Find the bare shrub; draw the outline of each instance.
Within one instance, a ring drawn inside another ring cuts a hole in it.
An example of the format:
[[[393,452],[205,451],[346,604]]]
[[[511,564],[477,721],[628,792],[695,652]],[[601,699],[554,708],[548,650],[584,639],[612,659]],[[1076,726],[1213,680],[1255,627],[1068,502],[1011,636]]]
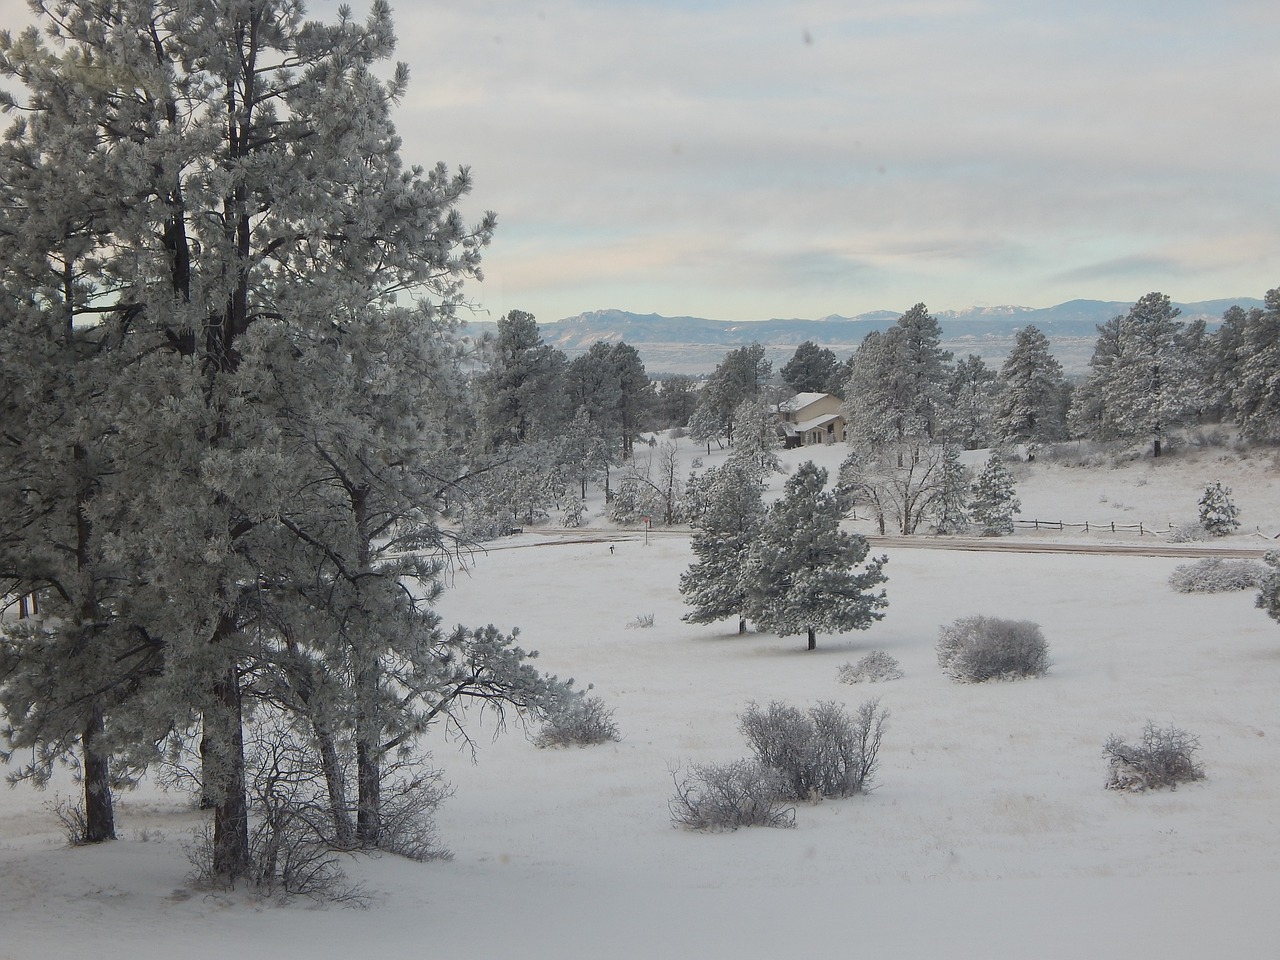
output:
[[[683,775],[676,769],[671,770],[676,793],[668,803],[673,824],[690,829],[708,831],[735,830],[740,827],[759,826],[789,828],[795,826],[794,809],[786,805],[785,784],[780,774],[756,762],[744,759],[729,763],[696,765]]]
[[[856,664],[846,663],[839,668],[838,679],[841,683],[880,682],[901,679],[904,675],[898,660],[882,651],[874,651],[861,658]]]
[[[605,706],[604,701],[598,697],[586,697],[565,704],[564,709],[554,713],[533,737],[533,743],[540,748],[580,745],[592,745],[619,740],[620,736],[613,718],[613,711]]]
[[[626,629],[644,629],[651,628],[654,624],[654,613],[636,615],[638,616],[626,625]]]
[[[419,862],[452,859],[452,854],[439,843],[435,820],[436,809],[452,794],[452,787],[444,781],[442,772],[432,768],[420,758],[400,761],[385,777],[380,787],[381,796],[378,846],[381,850]]]
[[[1182,593],[1213,593],[1258,589],[1267,570],[1262,564],[1246,560],[1215,558],[1205,558],[1194,563],[1181,565],[1176,568],[1169,578],[1169,584],[1174,591]]]
[[[776,701],[763,709],[752,702],[739,718],[739,727],[760,764],[780,773],[789,798],[843,797],[870,790],[887,714],[880,711],[878,699],[864,702],[852,718],[843,706],[831,701],[820,702],[805,714],[796,708]]]
[[[1130,744],[1113,735],[1104,743],[1104,755],[1109,761],[1109,774],[1106,784],[1107,789],[1138,791],[1167,787],[1175,790],[1179,783],[1192,782],[1205,778],[1203,768],[1193,757],[1199,747],[1199,738],[1173,726],[1161,728],[1147,721],[1140,744]]]
[[[1046,673],[1051,663],[1046,642],[1039,626],[1033,622],[1011,620],[982,616],[970,616],[941,627],[937,648],[938,663],[952,679],[967,682],[981,682],[993,679],[1012,679],[1041,676]]]
[[[56,794],[54,800],[45,803],[45,807],[56,817],[70,846],[82,846],[88,844],[88,826],[83,802],[75,801]]]

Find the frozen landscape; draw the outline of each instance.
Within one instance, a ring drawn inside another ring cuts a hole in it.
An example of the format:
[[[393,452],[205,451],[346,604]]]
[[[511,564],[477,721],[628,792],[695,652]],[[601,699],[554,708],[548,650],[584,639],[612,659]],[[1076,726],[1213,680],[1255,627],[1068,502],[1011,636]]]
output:
[[[147,784],[120,799],[116,843],[69,849],[45,794],[23,787],[0,791],[0,960],[90,954],[98,958],[431,956],[584,958],[845,956],[1013,958],[1275,956],[1280,920],[1271,903],[1280,882],[1280,627],[1253,606],[1253,593],[1177,594],[1166,584],[1177,557],[1020,553],[1015,542],[1160,544],[1156,536],[1017,532],[1001,553],[943,550],[925,536],[912,548],[889,547],[887,616],[868,631],[820,638],[814,653],[797,637],[734,633],[737,624],[689,625],[676,581],[691,559],[687,533],[618,531],[597,520],[593,529],[506,537],[459,572],[441,602],[445,621],[517,626],[545,669],[589,683],[614,711],[622,741],[591,748],[537,750],[516,726],[494,741],[491,721],[477,724],[477,763],[460,743],[436,737],[426,744],[455,790],[437,819],[452,860],[418,864],[391,857],[349,859],[345,869],[369,894],[368,907],[260,902],[249,895],[192,889],[183,848],[201,817],[188,798]],[[667,811],[674,767],[746,756],[736,719],[747,703],[840,701],[853,707],[874,696],[890,714],[875,788],[869,795],[795,806],[796,829],[699,834],[673,828]],[[1085,468],[1042,462],[1017,468],[1023,518],[1164,526],[1193,520],[1204,484],[1219,479],[1232,487],[1243,527],[1214,545],[1242,552],[1266,549],[1280,531],[1276,451],[1215,448]],[[936,666],[938,626],[976,613],[1037,621],[1047,637],[1054,666],[1039,680],[956,684]],[[1112,734],[1136,739],[1148,719],[1198,734],[1207,779],[1169,791],[1135,794],[1106,791],[1102,743]],[[839,684],[838,667],[880,649],[899,659],[905,678],[880,684]],[[787,451],[791,465],[810,455],[834,468],[844,448]],[[628,626],[651,613],[652,628]]]

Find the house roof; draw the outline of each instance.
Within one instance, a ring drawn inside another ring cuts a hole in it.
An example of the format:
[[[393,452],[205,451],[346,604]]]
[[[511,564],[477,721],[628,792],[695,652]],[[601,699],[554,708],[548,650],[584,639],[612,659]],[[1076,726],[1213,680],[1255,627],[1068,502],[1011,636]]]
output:
[[[780,404],[779,409],[784,412],[797,412],[816,402],[833,395],[820,392],[799,393]]]
[[[798,422],[795,425],[797,432],[804,432],[813,429],[826,426],[826,425],[843,418],[840,413],[824,415],[804,421]]]

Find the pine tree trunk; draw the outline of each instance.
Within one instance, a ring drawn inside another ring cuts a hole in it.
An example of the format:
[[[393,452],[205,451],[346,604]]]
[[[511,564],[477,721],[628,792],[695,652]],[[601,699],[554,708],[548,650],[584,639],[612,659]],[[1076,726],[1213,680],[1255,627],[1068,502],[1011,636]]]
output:
[[[376,746],[362,740],[356,745],[358,794],[356,836],[360,845],[365,848],[376,848],[381,840],[381,781],[380,760]]]
[[[745,635],[747,631],[747,620],[741,616],[739,620],[738,633],[740,635]]]
[[[335,844],[342,849],[348,849],[353,845],[355,833],[346,804],[345,784],[342,773],[336,739],[327,724],[317,720],[312,723],[317,740],[322,768],[325,777],[331,815],[333,822]]]
[[[110,784],[109,755],[97,751],[96,742],[105,731],[105,715],[100,703],[95,703],[82,736],[85,829],[84,842],[97,843],[116,839],[113,800]]]
[[[205,734],[207,745],[203,774],[205,798],[215,798],[212,872],[217,876],[229,880],[236,880],[249,872],[250,860],[243,723],[243,696],[236,667],[232,663],[214,686],[214,708],[205,719]]]
[[[816,649],[816,632],[814,627],[810,626],[807,631],[807,636],[808,644],[807,649],[812,650]]]

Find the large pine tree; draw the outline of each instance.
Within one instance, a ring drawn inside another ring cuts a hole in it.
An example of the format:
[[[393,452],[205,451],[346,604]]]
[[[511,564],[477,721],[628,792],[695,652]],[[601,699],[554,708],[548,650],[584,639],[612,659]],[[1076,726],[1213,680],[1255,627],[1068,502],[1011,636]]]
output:
[[[366,22],[305,23],[300,4],[282,0],[165,4],[136,0],[109,4],[74,2],[40,9],[50,42],[33,30],[3,45],[0,72],[23,87],[24,119],[7,133],[1,170],[6,264],[22,264],[0,326],[33,325],[6,363],[43,363],[41,337],[67,337],[92,373],[82,378],[113,429],[81,445],[84,428],[65,429],[81,412],[70,394],[43,397],[61,412],[59,446],[71,463],[83,457],[85,485],[58,503],[61,516],[80,519],[88,566],[111,569],[114,593],[97,601],[87,656],[74,661],[24,658],[5,684],[39,692],[54,673],[105,712],[102,742],[124,751],[198,718],[203,726],[205,795],[215,806],[213,869],[232,879],[249,870],[244,728],[246,704],[269,676],[287,681],[286,661],[297,653],[352,679],[344,711],[330,715],[352,725],[374,755],[414,725],[405,696],[431,667],[411,638],[434,624],[416,619],[433,591],[429,566],[416,593],[402,589],[399,572],[378,566],[378,543],[426,544],[434,528],[424,493],[449,473],[423,461],[421,437],[437,435],[421,390],[444,374],[435,349],[419,352],[420,341],[445,338],[463,279],[476,273],[494,218],[467,227],[456,208],[472,186],[467,170],[403,168],[390,112],[408,80],[402,67],[386,82],[372,72],[395,46],[388,5],[376,0]],[[11,569],[49,595],[59,590],[40,562],[48,539],[37,527],[5,548]],[[68,724],[40,710],[10,716],[16,736],[57,744]],[[322,620],[305,619],[304,575],[317,588]],[[406,629],[380,629],[379,618],[390,611]],[[421,305],[402,312],[395,304],[407,292]],[[58,276],[36,274],[41,263],[58,265]]]
[[[817,631],[843,632],[866,628],[883,617],[882,609],[888,605],[883,589],[875,589],[888,580],[883,572],[886,556],[867,561],[869,546],[865,537],[840,530],[841,509],[837,496],[826,489],[827,472],[808,460],[788,479],[782,497],[771,506],[753,550],[751,569],[755,584],[751,615],[761,626],[784,636],[806,633],[808,650],[815,649]]]
[[[692,609],[683,618],[691,623],[709,623],[733,617],[738,618],[740,635],[746,631],[747,612],[751,606],[754,584],[750,577],[750,559],[752,547],[759,534],[766,513],[762,498],[763,487],[759,468],[747,458],[734,457],[720,467],[709,470],[700,478],[699,509],[693,523],[691,547],[696,559],[680,578],[679,589]]]
[[[1089,377],[1082,386],[1074,403],[1073,419],[1076,426],[1094,437],[1146,438],[1152,442],[1153,456],[1160,456],[1164,440],[1170,429],[1189,420],[1204,402],[1206,364],[1198,331],[1176,320],[1179,313],[1165,294],[1154,292],[1143,296],[1126,314],[1100,326]]]
[[[999,379],[1000,388],[995,403],[995,430],[1000,440],[1024,443],[1045,442],[1061,439],[1065,428],[1063,402],[1066,387],[1061,365],[1051,354],[1047,337],[1036,326],[1028,325],[1017,332],[1014,346],[1001,368]]]

